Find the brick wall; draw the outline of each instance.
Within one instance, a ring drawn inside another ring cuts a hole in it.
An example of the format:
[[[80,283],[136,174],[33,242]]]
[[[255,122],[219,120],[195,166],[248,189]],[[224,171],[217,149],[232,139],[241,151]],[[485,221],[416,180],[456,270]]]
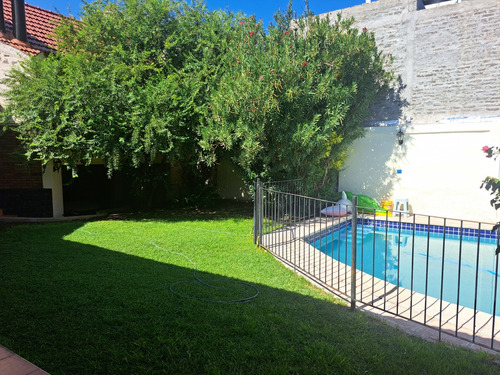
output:
[[[465,1],[422,10],[417,0],[380,0],[339,11],[345,16],[355,18],[357,28],[361,29],[365,27],[374,32],[379,48],[386,53],[392,54],[394,58],[393,68],[401,79],[400,98],[393,98],[378,104],[371,121],[393,120],[405,116],[412,118],[414,122],[432,122],[454,117],[498,116],[500,112],[500,39],[498,35],[500,28],[500,0],[481,0]],[[329,17],[335,17],[335,12],[331,12]],[[401,105],[406,101],[407,105]]]
[[[14,133],[9,131],[0,136],[0,189],[42,189],[42,169],[39,163],[27,163],[26,159],[21,155],[16,154],[19,150],[19,144]]]
[[[17,154],[19,151],[19,144],[13,132],[6,132],[0,136],[0,205],[3,215],[28,216],[35,217],[52,217],[52,194],[51,189],[43,189],[42,174],[42,169],[39,163],[27,163],[26,159],[21,155]]]
[[[51,189],[0,189],[0,209],[1,207],[4,215],[8,215],[24,217],[53,217],[52,202],[52,193]]]
[[[15,133],[9,131],[0,136],[0,189],[38,189],[42,188],[42,168],[38,162],[28,163],[19,150],[19,143],[15,137]]]

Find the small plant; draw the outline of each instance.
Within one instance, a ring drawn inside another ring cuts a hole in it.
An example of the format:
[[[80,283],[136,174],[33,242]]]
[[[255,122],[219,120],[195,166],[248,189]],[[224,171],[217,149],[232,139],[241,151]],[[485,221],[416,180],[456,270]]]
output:
[[[483,188],[490,192],[493,197],[490,201],[491,206],[498,210],[500,207],[500,179],[489,176],[482,181],[481,188]],[[500,153],[500,147],[495,147],[483,146],[482,151],[486,153],[486,158],[493,158],[496,160]],[[500,233],[500,222],[493,226],[492,231],[496,231]],[[497,255],[500,251],[500,246],[495,250]]]

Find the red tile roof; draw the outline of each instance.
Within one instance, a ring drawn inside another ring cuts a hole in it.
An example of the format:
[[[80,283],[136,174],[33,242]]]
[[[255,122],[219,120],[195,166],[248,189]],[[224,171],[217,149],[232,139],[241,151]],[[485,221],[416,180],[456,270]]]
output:
[[[26,26],[28,45],[13,38],[12,31],[13,31],[12,22],[11,1],[7,0],[3,0],[3,4],[6,34],[0,33],[0,43],[7,44],[29,55],[36,55],[42,52],[55,52],[56,46],[55,40],[47,35],[51,34],[57,23],[63,16],[59,14],[34,6],[25,3]]]

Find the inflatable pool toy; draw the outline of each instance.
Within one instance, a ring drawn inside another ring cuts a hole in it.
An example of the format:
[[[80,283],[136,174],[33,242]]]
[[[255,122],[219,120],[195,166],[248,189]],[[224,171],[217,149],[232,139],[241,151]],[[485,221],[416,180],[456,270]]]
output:
[[[355,195],[359,198],[357,204],[358,208],[358,212],[359,212],[363,209],[371,209],[372,214],[374,210],[379,211],[379,210],[385,213],[386,210],[376,201],[372,198],[368,196],[362,194],[354,194],[350,192],[345,192],[347,198],[352,201],[352,197]],[[340,198],[340,193],[336,196]]]
[[[342,192],[342,198],[336,202],[336,204],[332,206],[326,207],[325,209],[321,210],[321,214],[328,216],[344,216],[348,213],[352,213],[352,203],[347,197],[345,192]]]
[[[351,200],[348,199],[346,194],[343,190],[342,195],[342,199],[341,199],[338,201],[337,201],[336,205],[347,207],[347,211],[350,213],[352,213],[352,208],[353,204],[352,204]]]
[[[334,217],[345,216],[347,213],[347,209],[345,205],[339,206],[340,205],[336,205],[334,206],[330,206],[325,208],[321,210],[321,214],[329,217],[336,216]]]

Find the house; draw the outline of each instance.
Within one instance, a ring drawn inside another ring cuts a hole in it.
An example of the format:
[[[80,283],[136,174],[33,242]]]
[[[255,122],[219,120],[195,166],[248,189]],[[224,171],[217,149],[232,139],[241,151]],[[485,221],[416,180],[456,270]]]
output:
[[[44,168],[38,163],[28,163],[25,158],[17,154],[18,143],[14,133],[8,132],[2,134],[0,128],[0,214],[7,215],[45,217],[58,217],[63,215],[63,199],[61,173],[53,169],[52,164]],[[40,54],[46,54],[55,52],[56,47],[54,39],[49,36],[62,16],[56,13],[26,4],[22,0],[2,1],[0,3],[0,79],[4,78],[9,70],[23,59]],[[1,85],[0,90],[6,90]]]
[[[399,85],[373,108],[372,115],[366,124],[367,132],[365,137],[355,142],[345,168],[340,174],[339,189],[370,196],[378,200],[407,198],[414,213],[487,222],[498,221],[497,213],[490,205],[490,194],[479,186],[486,176],[499,177],[499,160],[486,159],[482,146],[500,146],[500,39],[500,0],[453,1],[419,0],[379,0],[338,11],[345,17],[354,17],[357,29],[365,28],[373,32],[379,48],[394,57],[393,68],[399,80]],[[399,146],[396,135],[401,130],[404,142]],[[334,20],[337,12],[332,12],[328,15]]]
[[[101,209],[120,206],[128,206],[140,200],[133,194],[134,182],[126,172],[115,171],[110,179],[103,161],[95,160],[88,166],[79,166],[77,178],[73,178],[72,171],[64,167],[55,169],[52,163],[42,166],[37,162],[28,163],[23,155],[19,155],[19,143],[14,132],[3,133],[0,126],[0,216],[43,217],[58,217],[94,213]],[[56,52],[57,48],[55,40],[49,36],[62,16],[56,13],[26,4],[20,0],[13,0],[14,12],[10,1],[0,1],[0,79],[4,78],[11,68],[27,57]],[[182,194],[186,194],[189,179],[178,165],[172,165],[169,175],[168,198],[173,200]],[[167,187],[161,185],[156,191],[142,190],[151,196],[156,192],[159,200],[165,199]],[[8,88],[0,86],[0,91]]]

